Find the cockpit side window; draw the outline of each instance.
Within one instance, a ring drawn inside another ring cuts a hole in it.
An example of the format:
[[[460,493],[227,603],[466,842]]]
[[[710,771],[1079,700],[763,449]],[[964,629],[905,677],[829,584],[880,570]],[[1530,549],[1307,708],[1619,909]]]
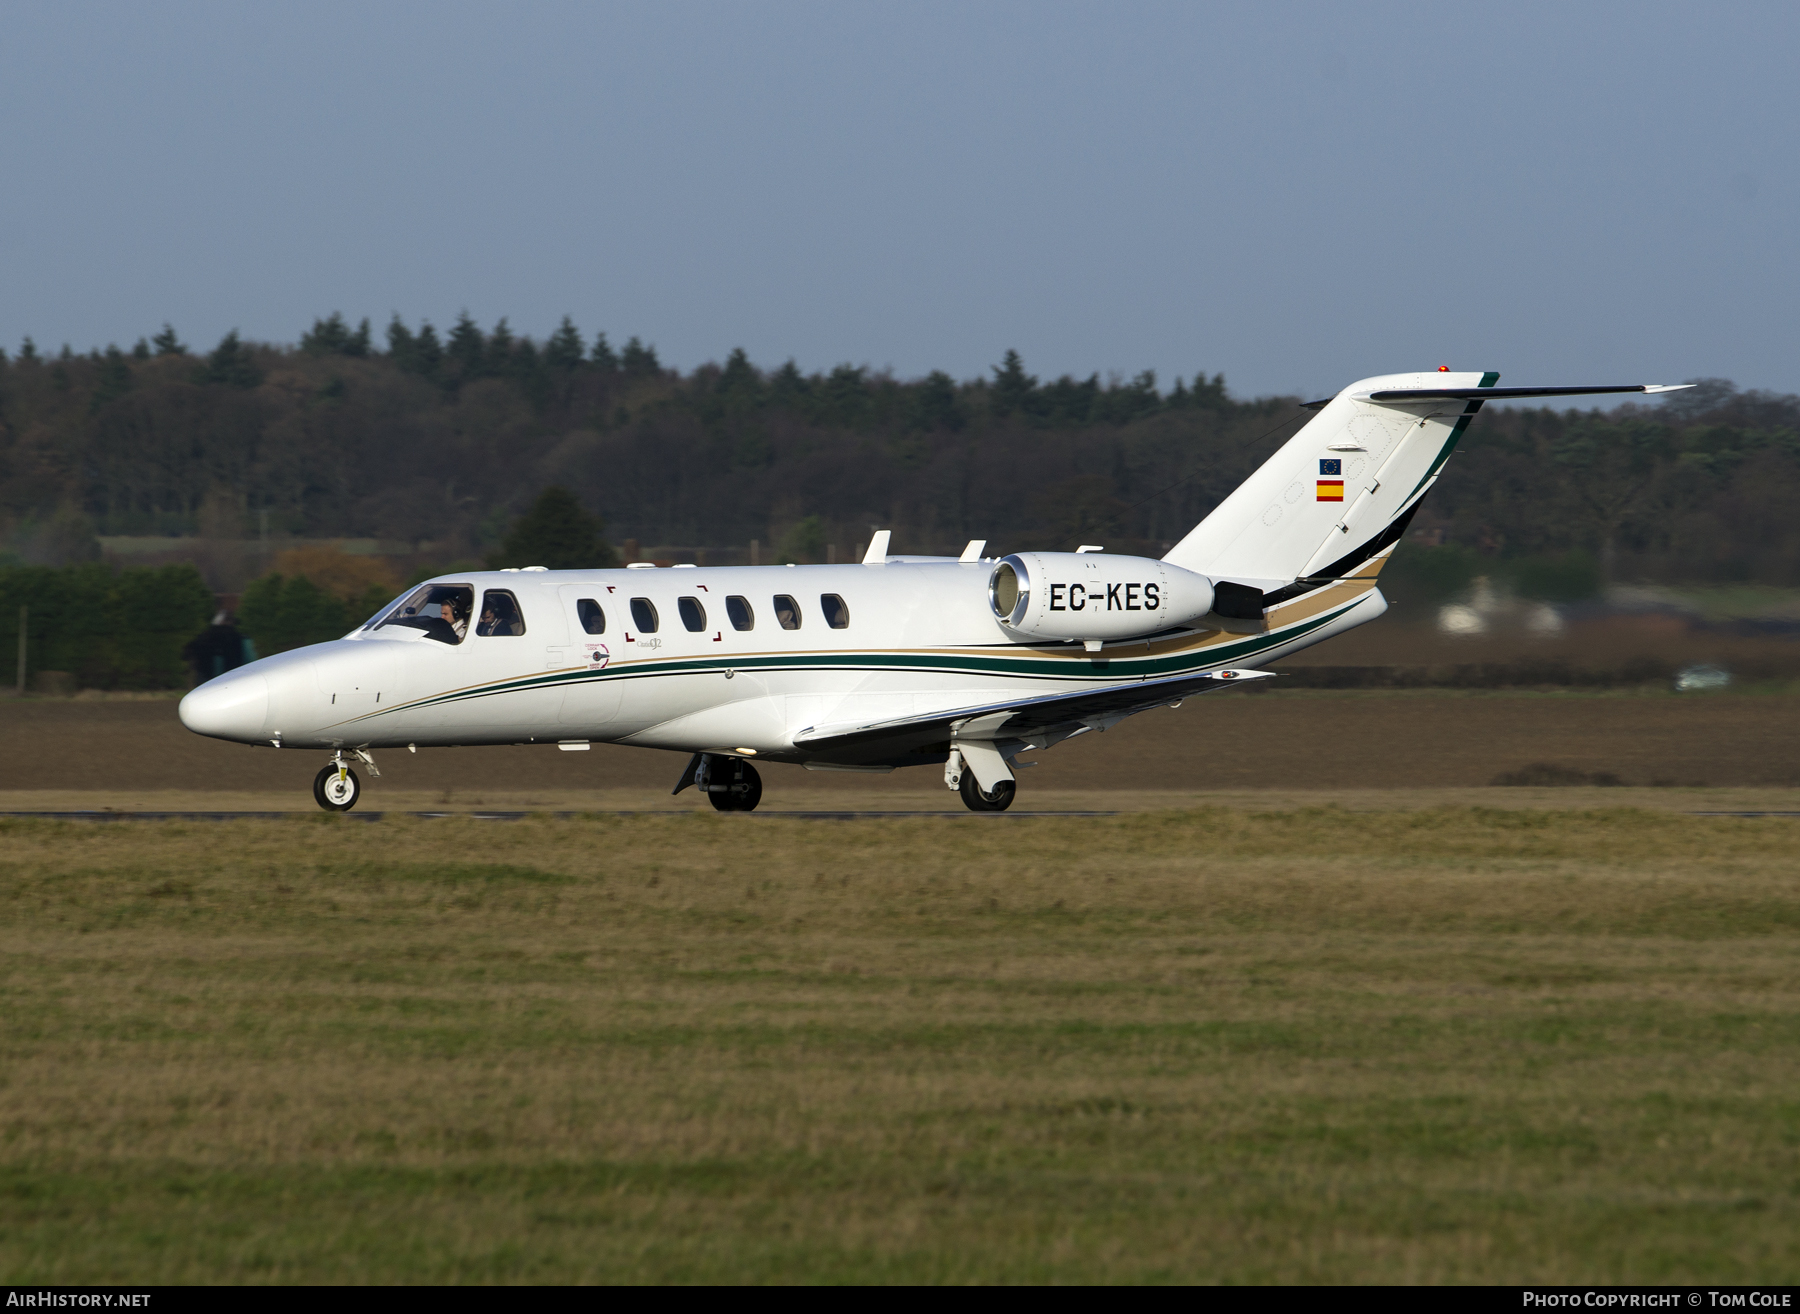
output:
[[[775,614],[780,627],[786,630],[797,630],[801,628],[801,613],[797,601],[789,595],[775,595],[773,602]]]
[[[420,630],[429,638],[450,645],[459,644],[467,634],[474,592],[467,584],[425,584],[402,599],[372,621],[365,628],[377,630],[392,626]]]
[[[726,598],[728,616],[735,630],[748,631],[754,629],[754,613],[747,599],[741,596],[733,595]]]
[[[633,619],[639,631],[648,634],[656,633],[658,628],[658,613],[653,603],[648,598],[639,597],[631,599],[630,606]]]
[[[476,627],[477,634],[486,637],[519,636],[525,634],[525,624],[517,600],[511,591],[490,589],[484,592],[480,619]]]
[[[821,609],[830,628],[839,629],[847,628],[849,624],[849,608],[839,594],[825,594],[820,597]]]
[[[682,621],[686,629],[691,632],[702,632],[706,627],[706,616],[703,606],[697,598],[690,596],[684,596],[678,599],[678,610]]]
[[[578,618],[585,632],[589,634],[604,634],[606,626],[605,614],[597,600],[584,598],[577,601]]]

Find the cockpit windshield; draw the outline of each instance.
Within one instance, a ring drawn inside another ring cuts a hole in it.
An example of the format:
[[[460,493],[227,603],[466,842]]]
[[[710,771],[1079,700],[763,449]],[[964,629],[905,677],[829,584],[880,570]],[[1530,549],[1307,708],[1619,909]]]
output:
[[[466,635],[473,603],[473,589],[467,584],[426,584],[401,599],[368,623],[364,628],[372,631],[393,626],[422,630],[428,638],[451,645],[459,644]]]

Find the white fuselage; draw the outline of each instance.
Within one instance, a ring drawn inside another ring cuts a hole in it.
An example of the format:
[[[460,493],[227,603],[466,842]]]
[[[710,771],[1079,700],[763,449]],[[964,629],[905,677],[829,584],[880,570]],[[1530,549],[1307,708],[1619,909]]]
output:
[[[817,566],[480,572],[439,577],[482,596],[501,589],[517,599],[524,633],[483,633],[473,617],[458,644],[390,624],[264,659],[199,686],[180,705],[183,722],[198,733],[254,744],[333,749],[487,744],[612,742],[692,752],[750,753],[779,761],[829,764],[830,757],[795,742],[803,732],[918,716],[1014,698],[1115,686],[1162,676],[1265,664],[1380,615],[1386,606],[1372,578],[1348,580],[1272,611],[1263,626],[1208,629],[1203,623],[1086,650],[1080,642],[1023,642],[1003,630],[986,593],[995,561],[891,559],[883,563]],[[658,624],[650,633],[633,616],[633,599],[652,604]],[[779,598],[798,604],[795,629],[779,624]],[[727,599],[747,603],[749,628],[734,626]],[[604,614],[604,630],[592,632],[595,605]]]

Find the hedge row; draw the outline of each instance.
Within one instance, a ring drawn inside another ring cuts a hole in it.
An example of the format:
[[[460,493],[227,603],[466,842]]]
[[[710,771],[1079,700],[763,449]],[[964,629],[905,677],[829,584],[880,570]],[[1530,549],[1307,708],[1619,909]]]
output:
[[[105,564],[93,563],[64,567],[0,567],[0,680],[10,687],[16,680],[21,605],[27,608],[27,675],[46,670],[72,672],[82,687],[108,689],[182,688],[189,679],[182,649],[206,628],[215,607],[214,596],[197,570],[185,564],[115,571]]]

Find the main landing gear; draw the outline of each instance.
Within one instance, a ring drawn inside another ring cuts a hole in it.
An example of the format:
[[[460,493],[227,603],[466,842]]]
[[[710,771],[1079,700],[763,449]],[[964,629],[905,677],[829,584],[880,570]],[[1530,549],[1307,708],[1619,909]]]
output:
[[[977,812],[1003,812],[1011,806],[1016,792],[1016,783],[1011,780],[999,781],[991,793],[983,791],[973,772],[965,770],[958,787],[961,798],[968,809]]]
[[[991,764],[1003,773],[1010,773],[1010,766],[992,746],[963,744],[953,747],[946,762],[945,784],[958,792],[966,807],[973,812],[1003,812],[1011,806],[1016,793],[1016,784],[1009,774],[1003,774],[988,791],[983,789],[974,770],[966,760],[971,753],[989,753]]]
[[[313,783],[314,799],[323,810],[342,812],[350,810],[360,798],[362,786],[356,772],[347,765],[342,751],[334,752],[332,763],[321,769]],[[368,766],[372,775],[380,775],[368,751],[357,749],[352,752]]]
[[[751,763],[742,759],[718,754],[698,753],[693,756],[672,794],[678,794],[691,785],[701,790],[715,809],[722,812],[753,811],[762,797],[762,784],[759,773]]]

